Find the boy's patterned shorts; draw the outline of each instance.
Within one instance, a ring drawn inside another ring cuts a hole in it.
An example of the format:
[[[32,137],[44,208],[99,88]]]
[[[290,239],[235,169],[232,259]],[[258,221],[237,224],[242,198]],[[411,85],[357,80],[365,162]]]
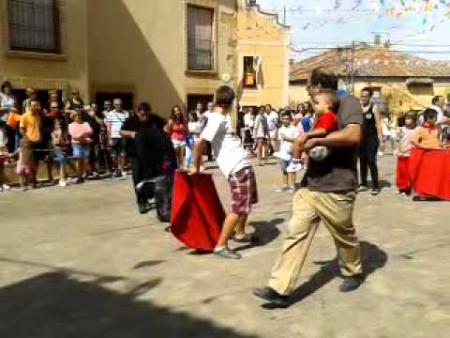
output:
[[[231,202],[232,212],[238,215],[247,215],[250,213],[252,205],[258,203],[258,198],[256,180],[254,171],[252,167],[246,167],[233,174],[231,174],[228,180],[230,186],[231,192]]]

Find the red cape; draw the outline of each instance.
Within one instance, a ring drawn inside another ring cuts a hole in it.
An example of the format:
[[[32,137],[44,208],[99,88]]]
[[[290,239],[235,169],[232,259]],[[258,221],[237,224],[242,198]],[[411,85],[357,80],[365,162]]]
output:
[[[187,172],[178,170],[175,175],[174,184],[171,221],[171,232],[177,239],[191,248],[206,251],[212,251],[214,248],[219,238],[223,222],[225,218],[225,213],[216,190],[211,174],[203,174],[189,175]]]

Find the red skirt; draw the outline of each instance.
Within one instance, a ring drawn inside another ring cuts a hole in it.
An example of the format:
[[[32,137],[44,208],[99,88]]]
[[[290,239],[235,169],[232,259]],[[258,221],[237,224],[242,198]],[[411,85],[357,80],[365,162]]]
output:
[[[413,188],[417,194],[421,196],[438,198],[444,200],[450,200],[450,149],[444,150],[428,150],[413,148],[411,152],[409,170]]]
[[[175,175],[174,184],[171,221],[171,233],[180,241],[191,248],[206,251],[212,251],[214,248],[220,236],[223,222],[225,218],[225,213],[216,190],[211,174],[205,174],[189,175],[187,172],[178,170]]]
[[[405,157],[401,156],[402,157],[398,157],[397,164],[396,179],[396,183],[398,190],[403,192],[406,191],[410,190],[411,186],[411,183],[409,169],[409,157]]]

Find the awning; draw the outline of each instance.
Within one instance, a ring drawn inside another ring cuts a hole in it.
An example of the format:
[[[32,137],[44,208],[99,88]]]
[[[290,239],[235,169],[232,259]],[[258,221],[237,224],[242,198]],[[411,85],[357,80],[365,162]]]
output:
[[[423,84],[430,85],[434,83],[434,80],[430,78],[408,78],[406,81],[406,85],[421,84]]]

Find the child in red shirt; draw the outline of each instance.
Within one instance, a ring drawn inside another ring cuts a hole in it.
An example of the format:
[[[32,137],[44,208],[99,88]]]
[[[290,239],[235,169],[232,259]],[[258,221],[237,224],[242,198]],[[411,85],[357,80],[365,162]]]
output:
[[[314,105],[316,117],[317,118],[312,130],[309,132],[303,133],[293,144],[293,158],[292,162],[293,166],[300,164],[300,159],[304,150],[303,147],[307,140],[313,138],[320,138],[325,136],[334,131],[338,130],[338,119],[336,113],[339,107],[340,102],[334,90],[322,89],[314,98]],[[314,149],[320,147],[315,147],[310,151],[314,151]]]

